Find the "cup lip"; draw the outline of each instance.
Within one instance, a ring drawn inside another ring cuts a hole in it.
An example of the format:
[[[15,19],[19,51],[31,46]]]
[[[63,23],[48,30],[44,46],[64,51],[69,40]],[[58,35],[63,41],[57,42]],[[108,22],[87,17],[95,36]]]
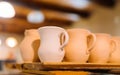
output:
[[[111,37],[111,34],[105,33],[93,33],[96,35],[105,35]]]
[[[25,32],[28,31],[37,31],[37,29],[26,29]]]
[[[112,36],[113,40],[115,38],[116,39],[120,39],[120,36]]]
[[[64,28],[56,26],[43,26],[37,29],[39,30],[47,28],[58,28],[64,30],[66,30]]]
[[[26,29],[24,33],[24,35],[36,34],[33,36],[38,36],[40,35],[36,32],[38,32],[37,29]],[[32,33],[29,33],[30,32]]]
[[[115,38],[120,38],[120,36],[112,36]]]
[[[79,31],[80,30],[91,33],[91,31],[87,29],[81,28],[70,28],[72,29],[67,29],[67,31],[71,31],[74,30]]]

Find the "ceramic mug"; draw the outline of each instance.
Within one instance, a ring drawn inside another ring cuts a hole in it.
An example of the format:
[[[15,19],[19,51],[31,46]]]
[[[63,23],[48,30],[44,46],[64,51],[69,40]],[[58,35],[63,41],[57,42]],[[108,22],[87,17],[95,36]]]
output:
[[[112,39],[116,41],[117,45],[115,51],[111,53],[113,54],[110,55],[109,63],[120,63],[120,36],[113,36]]]
[[[90,63],[107,63],[109,61],[110,55],[115,49],[116,45],[116,42],[115,41],[111,39],[111,35],[110,34],[102,33],[98,33],[94,34],[96,35],[96,42],[94,46],[91,50],[89,60]]]
[[[65,29],[61,28],[62,27],[52,26],[43,26],[45,27],[40,27],[38,30],[39,34],[41,38],[41,44],[38,51],[39,58],[41,61],[42,62],[61,62],[63,60],[65,53],[64,48],[63,50],[64,46],[68,43],[69,38],[68,34]],[[60,42],[61,42],[60,38],[62,34],[63,35],[65,36],[65,40],[64,43],[61,44]]]
[[[37,29],[28,29],[30,30],[25,30],[25,34],[24,32],[25,35],[19,46],[20,48],[21,55],[23,60],[25,63],[30,63],[28,62],[32,63],[30,62],[36,62],[40,61],[38,55],[38,49],[40,45],[40,37],[38,32]]]
[[[86,29],[83,29],[76,28],[72,29],[67,29],[67,31],[69,35],[69,41],[67,45],[65,47],[65,53],[66,51],[64,61],[69,62],[73,62],[86,63],[88,59],[89,55],[89,50],[94,46],[96,39],[95,35]]]

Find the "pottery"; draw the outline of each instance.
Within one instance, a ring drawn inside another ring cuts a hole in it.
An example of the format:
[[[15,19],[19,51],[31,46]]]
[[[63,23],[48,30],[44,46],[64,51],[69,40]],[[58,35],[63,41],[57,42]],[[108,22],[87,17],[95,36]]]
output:
[[[64,61],[69,62],[73,62],[86,63],[88,59],[89,55],[89,50],[94,46],[96,39],[95,35],[89,31],[85,29],[73,28],[75,29],[67,29],[67,31],[69,35],[69,41],[67,45],[65,47],[65,52],[66,52],[65,56]]]
[[[28,29],[30,30],[25,30],[25,34],[24,32],[25,35],[22,41],[19,46],[20,48],[21,55],[23,60],[25,63],[30,63],[28,62],[32,63],[30,62],[36,62],[40,61],[38,55],[38,49],[40,45],[40,37],[38,32],[37,29]]]
[[[117,45],[115,51],[111,53],[113,54],[110,55],[109,63],[120,63],[120,36],[113,36],[112,39],[116,41]]]
[[[110,34],[102,33],[97,33],[95,34],[96,36],[96,42],[94,46],[91,50],[89,60],[90,63],[106,63],[110,60],[109,59],[111,52],[113,52],[115,50],[116,42],[115,41],[111,39],[111,35]]]
[[[62,61],[65,54],[65,53],[64,49],[63,49],[66,44],[68,43],[69,38],[68,34],[65,29],[61,28],[62,27],[52,26],[43,26],[45,27],[40,27],[38,30],[39,34],[41,38],[41,44],[38,51],[39,58],[41,61],[42,62],[61,62]],[[63,40],[60,40],[62,35],[64,35],[65,39],[63,43]],[[62,45],[61,43],[62,41]]]

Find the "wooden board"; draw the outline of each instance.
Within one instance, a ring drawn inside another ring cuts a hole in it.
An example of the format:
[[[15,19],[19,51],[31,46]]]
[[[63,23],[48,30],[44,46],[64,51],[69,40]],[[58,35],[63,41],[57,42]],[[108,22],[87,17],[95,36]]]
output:
[[[18,64],[14,64],[14,66],[18,69],[22,70],[22,71],[30,73],[31,72],[40,73],[38,72],[44,73],[45,71],[45,73],[49,71],[85,71],[92,72],[107,73],[115,73],[120,74],[120,64],[105,63],[104,64],[102,63],[75,63],[64,62],[60,63],[28,63]]]

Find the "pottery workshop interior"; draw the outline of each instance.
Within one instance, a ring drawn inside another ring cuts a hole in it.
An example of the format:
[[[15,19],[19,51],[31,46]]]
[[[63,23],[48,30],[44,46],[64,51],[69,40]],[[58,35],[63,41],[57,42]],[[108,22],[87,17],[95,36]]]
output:
[[[0,0],[0,75],[120,75],[120,0]]]

